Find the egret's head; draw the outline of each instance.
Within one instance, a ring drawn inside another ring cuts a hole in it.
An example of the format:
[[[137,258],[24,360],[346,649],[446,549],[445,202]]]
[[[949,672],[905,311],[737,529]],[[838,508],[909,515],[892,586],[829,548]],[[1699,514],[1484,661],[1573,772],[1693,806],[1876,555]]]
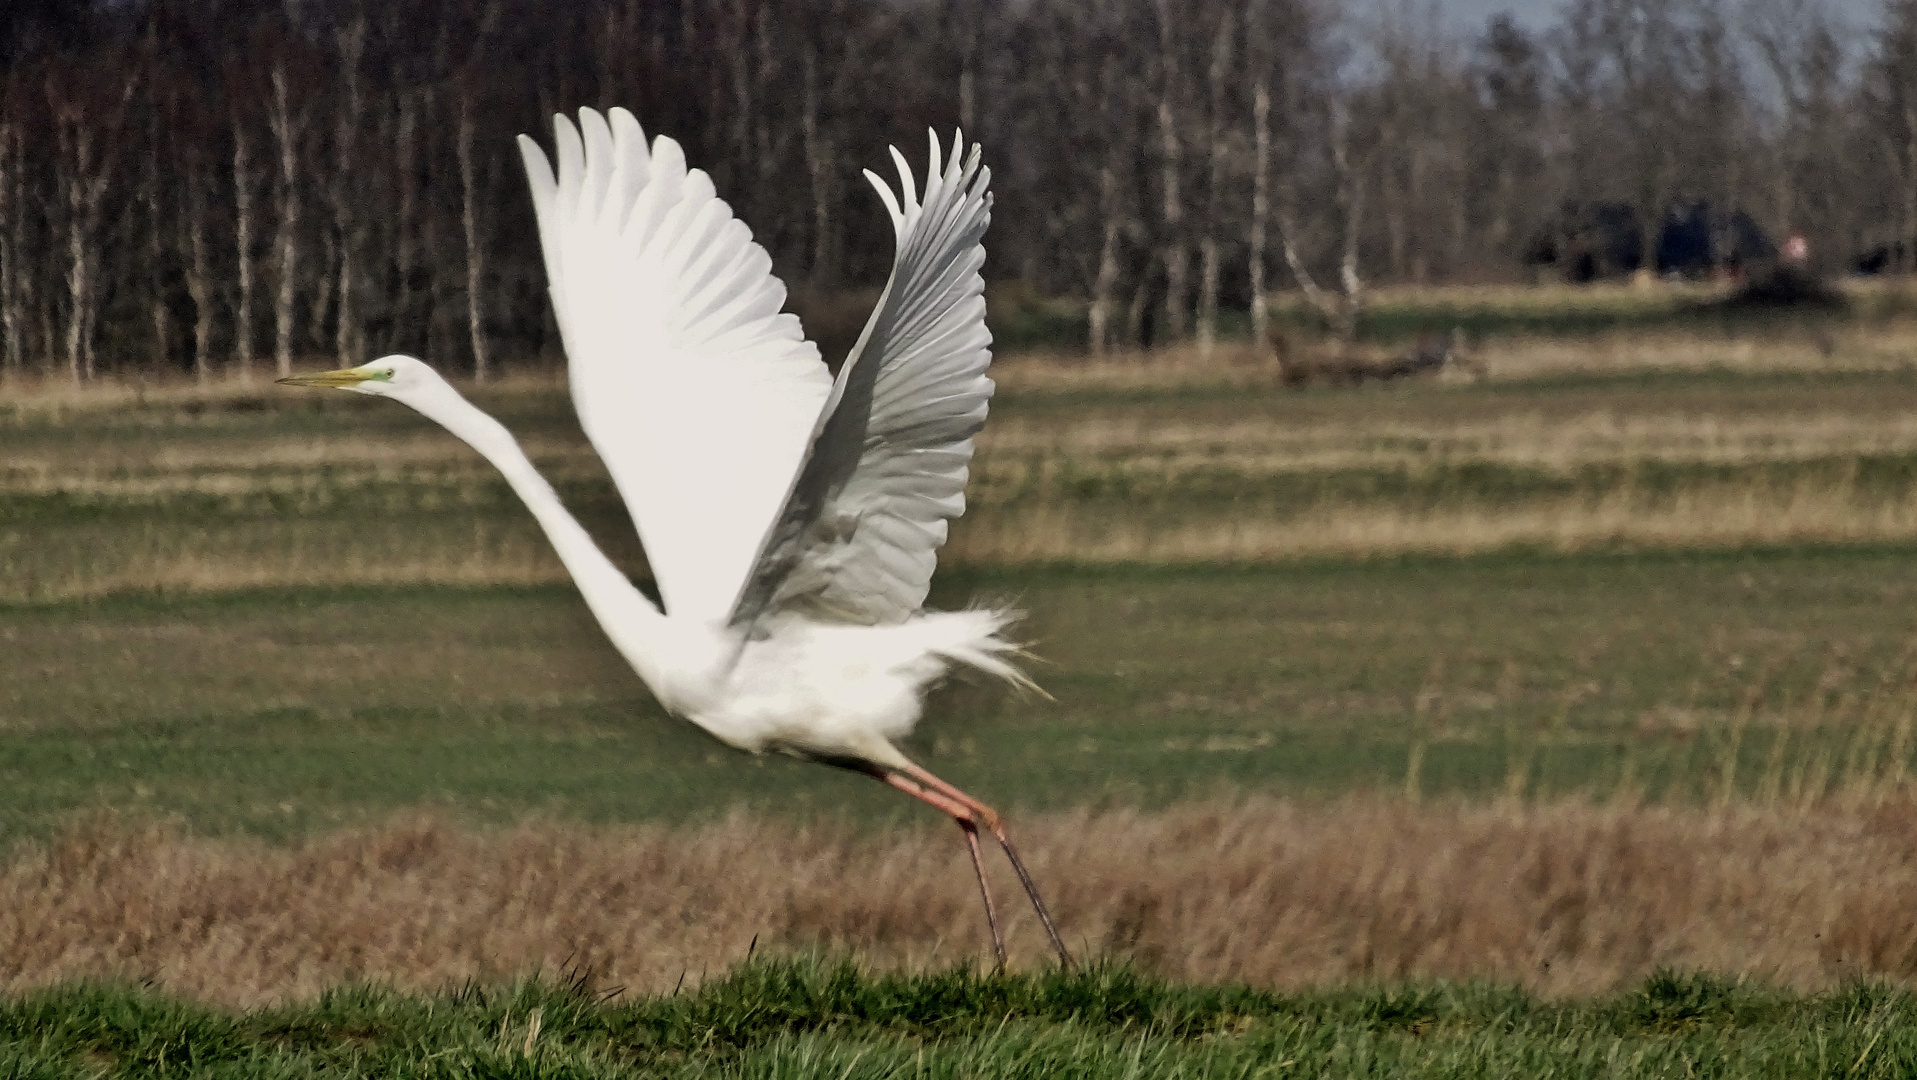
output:
[[[444,380],[421,360],[404,354],[393,354],[357,367],[282,378],[278,382],[291,385],[333,387],[364,394],[393,397],[406,401],[447,387]]]

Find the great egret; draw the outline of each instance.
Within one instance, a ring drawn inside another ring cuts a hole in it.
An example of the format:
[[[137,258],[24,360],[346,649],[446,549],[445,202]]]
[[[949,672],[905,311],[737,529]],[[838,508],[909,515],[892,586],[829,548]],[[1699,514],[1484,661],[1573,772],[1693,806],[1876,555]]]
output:
[[[961,514],[968,465],[993,389],[980,269],[991,204],[988,171],[956,135],[944,164],[935,134],[922,195],[902,154],[892,149],[902,185],[898,195],[867,170],[895,225],[895,265],[875,311],[835,379],[803,333],[765,252],[670,137],[650,143],[629,111],[581,110],[579,127],[555,116],[558,175],[534,140],[520,136],[576,410],[636,523],[664,603],[659,610],[603,555],[507,432],[416,357],[391,355],[358,367],[280,380],[395,398],[442,425],[491,460],[538,520],[604,631],[666,708],[744,752],[779,751],[870,775],[949,814],[964,832],[1000,965],[1006,946],[980,852],[981,825],[1001,844],[1063,965],[1072,960],[998,812],[908,759],[895,745],[920,718],[922,693],[957,663],[1029,686],[1006,658],[1016,647],[1000,634],[1014,616],[1001,610],[926,611],[921,608],[948,520]]]

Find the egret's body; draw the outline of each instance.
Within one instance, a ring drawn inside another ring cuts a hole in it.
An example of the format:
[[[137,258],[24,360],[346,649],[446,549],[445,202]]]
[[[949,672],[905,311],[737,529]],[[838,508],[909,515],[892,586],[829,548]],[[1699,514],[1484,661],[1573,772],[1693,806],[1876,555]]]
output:
[[[965,831],[1001,963],[1005,948],[976,840],[982,825],[1004,846],[1062,962],[1070,959],[996,812],[909,761],[894,744],[918,721],[924,692],[956,663],[1024,683],[1005,657],[1015,647],[1000,634],[1012,617],[1001,611],[928,612],[921,608],[948,520],[961,514],[967,467],[992,389],[979,269],[991,201],[976,149],[961,165],[961,141],[942,170],[936,139],[922,197],[898,152],[899,197],[868,173],[892,214],[899,249],[893,275],[860,341],[834,378],[789,313],[768,257],[669,138],[648,145],[631,114],[584,111],[579,132],[558,117],[558,175],[536,145],[522,136],[556,313],[566,343],[574,404],[638,525],[663,601],[661,611],[606,558],[499,423],[476,408],[420,360],[394,355],[357,368],[285,380],[394,397],[444,426],[491,461],[535,515],[604,631],[665,707],[743,752],[779,751],[867,773],[948,812]]]

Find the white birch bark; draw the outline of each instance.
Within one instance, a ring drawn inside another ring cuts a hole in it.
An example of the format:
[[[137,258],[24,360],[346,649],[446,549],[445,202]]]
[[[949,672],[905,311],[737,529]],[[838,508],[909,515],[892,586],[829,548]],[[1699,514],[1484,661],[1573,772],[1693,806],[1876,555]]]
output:
[[[1103,226],[1100,253],[1088,308],[1089,349],[1096,355],[1103,355],[1111,349],[1110,315],[1120,270],[1117,250],[1123,225],[1118,212],[1117,175],[1109,162],[1100,172],[1101,205]]]
[[[815,50],[808,45],[803,62],[801,116],[801,130],[812,198],[810,281],[813,285],[822,287],[831,284],[835,276],[835,253],[832,248],[833,232],[833,209],[836,190],[833,178],[832,147],[820,121],[821,104],[818,83],[818,59]]]
[[[194,337],[194,371],[197,382],[204,386],[212,379],[212,338],[215,322],[215,295],[207,232],[209,175],[202,166],[197,145],[186,148],[186,167],[183,224],[187,257],[185,268],[186,288],[195,308]]]
[[[462,191],[462,223],[465,247],[467,318],[476,381],[485,382],[490,376],[490,362],[487,337],[485,331],[484,254],[479,206],[484,196],[473,155],[474,125],[470,98],[463,98],[456,136],[456,151]]]
[[[243,122],[236,115],[233,121],[234,152],[232,162],[235,220],[235,247],[237,296],[235,301],[233,359],[239,380],[244,384],[251,382],[253,353],[256,342],[253,321],[253,297],[256,274],[254,262],[254,168],[251,158],[251,142]]]
[[[25,254],[24,235],[23,163],[19,154],[19,131],[13,121],[0,121],[0,376],[10,380],[19,377],[24,368],[24,317],[19,286],[21,262]]]
[[[394,153],[397,204],[393,232],[394,259],[393,318],[395,332],[404,335],[414,318],[413,279],[415,271],[419,187],[416,173],[418,114],[415,96],[409,92],[401,92],[398,97]]]
[[[172,328],[171,312],[168,299],[169,276],[166,272],[166,241],[171,213],[162,210],[161,146],[158,121],[161,112],[156,108],[139,186],[139,198],[146,215],[145,269],[147,274],[146,304],[153,335],[150,343],[152,368],[156,373],[168,370]]]
[[[1204,233],[1200,243],[1201,276],[1198,319],[1198,345],[1201,356],[1210,357],[1216,339],[1221,268],[1219,233],[1225,204],[1222,198],[1226,152],[1226,129],[1224,124],[1225,84],[1231,60],[1235,19],[1228,8],[1222,16],[1214,43],[1208,77],[1209,89],[1207,139],[1207,191],[1208,209]]]
[[[1181,185],[1182,145],[1178,130],[1178,111],[1175,104],[1181,76],[1172,28],[1174,17],[1188,17],[1184,11],[1175,8],[1168,0],[1157,0],[1161,61],[1161,74],[1157,115],[1160,139],[1162,212],[1165,235],[1163,258],[1166,281],[1164,341],[1173,342],[1184,339],[1188,330],[1188,286],[1189,258]]]
[[[1261,77],[1254,88],[1253,111],[1254,144],[1253,161],[1252,209],[1249,237],[1248,267],[1250,290],[1250,313],[1253,348],[1260,351],[1265,348],[1269,329],[1269,315],[1265,270],[1268,221],[1270,210],[1269,186],[1270,134],[1270,93],[1268,79]]]
[[[359,187],[364,180],[357,175],[356,151],[363,110],[359,70],[364,52],[367,26],[364,18],[356,19],[337,35],[344,80],[344,94],[335,134],[335,176],[331,189],[334,194],[334,227],[338,248],[337,304],[334,345],[339,366],[345,367],[358,362],[357,357],[363,352],[362,329],[357,308],[360,219],[355,212],[364,196]]]
[[[298,172],[298,144],[305,118],[296,115],[291,107],[284,69],[276,67],[272,74],[273,97],[269,118],[279,157],[277,243],[277,292],[275,298],[275,362],[278,375],[284,377],[291,374],[295,308],[297,298],[298,230],[301,209]]]
[[[97,234],[112,176],[111,162],[103,145],[112,135],[102,117],[90,116],[76,101],[54,98],[53,107],[56,138],[56,175],[64,211],[65,282],[67,291],[61,353],[71,382],[91,381],[97,373],[95,335],[98,313],[98,265]]]

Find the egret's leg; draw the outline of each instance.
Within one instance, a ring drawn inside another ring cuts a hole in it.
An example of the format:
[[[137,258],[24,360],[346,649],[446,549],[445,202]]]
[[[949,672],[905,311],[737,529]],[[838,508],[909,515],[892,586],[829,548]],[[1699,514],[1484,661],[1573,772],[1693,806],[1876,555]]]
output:
[[[939,792],[929,791],[905,777],[875,768],[869,774],[904,792],[929,804],[951,816],[964,833],[977,878],[992,938],[996,960],[1000,969],[1005,966],[1007,958],[1006,946],[994,899],[988,884],[977,834],[978,827],[974,810]]]
[[[977,824],[969,818],[955,818],[966,839],[992,935],[997,966],[1002,969],[1007,961],[1006,947],[994,900],[988,885],[979,841]]]
[[[1062,967],[1070,969],[1073,962],[1035,885],[1012,841],[1000,815],[990,807],[914,763],[907,762],[906,767],[910,774],[931,789],[926,794],[942,794],[967,809],[991,831],[1007,855],[1038,915],[1050,942],[1059,956]]]

